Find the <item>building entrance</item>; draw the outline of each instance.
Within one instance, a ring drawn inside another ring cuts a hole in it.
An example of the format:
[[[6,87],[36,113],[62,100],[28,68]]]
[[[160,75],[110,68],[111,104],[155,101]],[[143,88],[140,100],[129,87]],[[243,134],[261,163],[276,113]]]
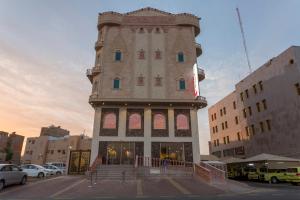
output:
[[[99,144],[99,154],[102,159],[102,164],[106,164],[110,165],[117,164],[115,165],[122,164],[134,164],[134,160],[136,155],[143,156],[144,146],[143,142],[125,142],[101,141]]]

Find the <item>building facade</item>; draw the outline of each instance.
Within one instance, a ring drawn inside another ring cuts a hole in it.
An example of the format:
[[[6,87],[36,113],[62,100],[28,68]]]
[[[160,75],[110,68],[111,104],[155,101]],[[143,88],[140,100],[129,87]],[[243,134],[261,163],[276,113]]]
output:
[[[69,135],[69,131],[65,129],[63,129],[59,126],[55,127],[57,126],[52,125],[48,127],[42,127],[41,129],[40,136],[46,136],[59,137],[63,137]]]
[[[23,145],[24,137],[25,136],[19,135],[14,132],[10,134],[7,132],[0,131],[0,162],[5,162],[6,160],[7,153],[6,151],[8,148],[10,152],[11,150],[12,155],[11,159],[7,161],[15,164],[19,164],[21,159],[21,153]]]
[[[299,132],[300,126],[300,47],[296,46],[292,46],[278,56],[272,59],[242,80],[236,84],[234,92],[209,108],[211,142],[210,143],[210,152],[215,155],[222,157],[232,156],[239,157],[247,157],[263,153],[267,153],[298,158],[300,158],[300,145],[299,147],[300,136]],[[227,129],[216,132],[216,127],[221,130],[223,120],[228,121]],[[220,112],[224,107],[231,110],[227,114],[222,117]],[[236,154],[235,149],[243,146],[244,154]],[[229,141],[223,141],[223,138],[229,136]],[[232,111],[234,102],[236,105],[236,109]],[[236,115],[238,119],[238,125],[235,122]],[[219,140],[219,145],[215,141]],[[215,114],[217,119],[215,120]]]
[[[91,150],[91,138],[81,135],[75,136],[55,137],[47,136],[33,137],[27,138],[25,150],[23,158],[23,163],[41,164],[40,165],[51,162],[58,162],[67,163],[70,150]]]
[[[204,72],[197,65],[197,58],[202,52],[201,46],[195,42],[195,37],[200,33],[199,18],[193,15],[185,13],[181,14],[173,14],[150,8],[146,8],[123,14],[114,12],[107,12],[99,14],[98,25],[98,39],[95,45],[96,55],[95,66],[86,73],[93,86],[89,102],[95,110],[91,159],[92,163],[98,155],[102,160],[102,164],[132,164],[136,156],[140,156],[156,158],[165,158],[195,162],[200,162],[200,154],[197,111],[207,105],[205,98],[199,95],[199,80],[204,80]]]

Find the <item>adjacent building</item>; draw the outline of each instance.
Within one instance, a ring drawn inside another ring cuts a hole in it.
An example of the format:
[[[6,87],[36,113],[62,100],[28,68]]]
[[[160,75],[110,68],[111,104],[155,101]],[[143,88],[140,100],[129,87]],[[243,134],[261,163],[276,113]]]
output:
[[[48,127],[42,127],[41,129],[40,136],[46,136],[59,137],[63,137],[69,135],[69,131],[65,129],[63,129],[59,126],[55,127],[57,126],[52,125]]]
[[[199,95],[199,82],[205,78],[204,72],[197,64],[197,59],[202,53],[201,46],[195,42],[195,38],[200,32],[199,17],[186,13],[174,14],[151,8],[144,8],[135,11],[126,13],[106,12],[99,14],[98,23],[98,39],[95,45],[96,54],[95,65],[86,73],[93,86],[89,102],[95,110],[91,159],[92,163],[97,156],[102,157],[102,164],[127,164],[132,163],[137,155],[151,158],[165,158],[195,162],[200,162],[199,132],[197,111],[207,105],[205,98]]]
[[[235,91],[230,94],[214,105],[209,108],[209,119],[211,140],[209,144],[210,146],[210,153],[219,157],[247,157],[263,153],[267,153],[291,157],[300,158],[300,148],[299,144],[300,138],[300,46],[292,46],[278,56],[273,58],[235,85]]]
[[[67,163],[68,153],[72,150],[91,150],[91,138],[83,135],[71,135],[73,136],[68,135],[61,137],[57,137],[57,130],[53,129],[55,133],[48,132],[47,135],[42,135],[38,137],[33,137],[27,138],[25,150],[23,158],[23,163],[44,164],[50,162],[60,162]],[[46,129],[42,128],[41,131],[42,132]]]
[[[15,164],[19,164],[21,159],[21,153],[23,145],[24,137],[24,136],[19,135],[14,132],[10,134],[7,132],[0,131],[0,162],[6,162],[4,161],[10,162]],[[11,152],[12,155],[10,159],[8,161],[7,158],[7,150]]]

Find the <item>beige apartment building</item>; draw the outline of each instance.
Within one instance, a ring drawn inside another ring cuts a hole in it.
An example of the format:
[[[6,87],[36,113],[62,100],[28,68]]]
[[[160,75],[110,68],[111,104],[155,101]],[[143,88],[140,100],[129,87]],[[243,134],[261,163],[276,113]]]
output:
[[[210,143],[210,153],[219,157],[226,157],[230,156],[239,157],[247,157],[263,153],[267,153],[298,158],[300,158],[300,93],[300,46],[292,46],[276,57],[271,59],[266,63],[235,85],[236,90],[214,105],[209,108],[209,119],[211,140]],[[223,123],[227,122],[227,125],[223,129]]]
[[[197,64],[197,59],[202,53],[201,46],[195,42],[195,38],[200,32],[199,17],[186,13],[174,14],[151,8],[145,8],[126,13],[106,12],[99,14],[98,23],[98,39],[95,45],[96,54],[95,65],[86,73],[93,86],[89,102],[95,110],[91,159],[92,163],[98,155],[102,160],[103,164],[131,164],[137,155],[151,158],[166,158],[194,162],[200,162],[200,153],[198,119],[197,111],[207,105],[205,98],[199,95],[199,82],[205,78],[204,72]]]
[[[23,157],[23,163],[44,164],[50,162],[62,162],[67,164],[67,161],[70,150],[91,150],[91,138],[83,135],[71,135],[73,136],[68,135],[61,137],[52,136],[57,135],[57,129],[52,135],[49,131],[46,137],[44,135],[37,137],[33,137],[27,138],[24,156]],[[41,131],[44,131],[43,127]]]
[[[11,150],[12,154],[12,158],[8,161],[6,162],[10,162],[15,164],[19,164],[21,159],[21,153],[23,145],[24,137],[25,136],[19,135],[14,132],[10,134],[8,132],[0,131],[0,163],[6,161],[6,149],[8,148]]]

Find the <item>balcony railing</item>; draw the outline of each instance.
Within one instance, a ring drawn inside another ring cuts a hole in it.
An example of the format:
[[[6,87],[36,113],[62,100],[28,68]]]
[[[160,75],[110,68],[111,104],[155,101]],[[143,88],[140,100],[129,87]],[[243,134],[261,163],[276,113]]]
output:
[[[204,70],[198,67],[197,69],[198,71],[198,80],[201,81],[204,79],[205,79],[205,74]]]
[[[195,42],[196,50],[196,54],[198,58],[202,53],[202,48],[200,44],[196,43]]]

